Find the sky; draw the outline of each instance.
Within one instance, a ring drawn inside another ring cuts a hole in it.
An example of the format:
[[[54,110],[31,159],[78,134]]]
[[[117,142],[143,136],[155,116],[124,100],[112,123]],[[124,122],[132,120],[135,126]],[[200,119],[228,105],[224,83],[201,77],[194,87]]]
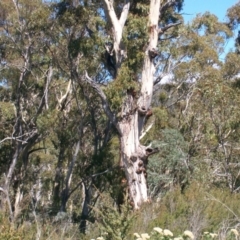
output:
[[[207,11],[208,11],[214,14],[218,17],[219,21],[225,21],[226,17],[227,9],[231,7],[236,4],[239,0],[184,0],[183,15],[184,18],[186,22],[192,20],[199,13],[203,13]],[[230,39],[226,45],[225,48],[225,53],[227,53],[230,49],[234,47],[234,39]],[[236,37],[237,33],[236,31],[234,38]]]
[[[219,20],[222,21],[226,20],[225,16],[228,8],[232,7],[234,5],[239,1],[237,0],[184,0],[184,3],[183,12],[189,15],[184,15],[184,16],[186,20],[190,20],[195,17],[197,13],[203,13],[207,11],[208,11],[218,16]]]

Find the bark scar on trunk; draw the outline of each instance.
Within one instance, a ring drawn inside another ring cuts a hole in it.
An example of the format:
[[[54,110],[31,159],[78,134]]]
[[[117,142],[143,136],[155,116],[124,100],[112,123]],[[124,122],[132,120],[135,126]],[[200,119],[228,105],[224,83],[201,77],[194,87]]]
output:
[[[157,48],[151,48],[153,49],[149,49],[148,52],[149,56],[151,59],[151,60],[155,58],[157,55],[158,57],[159,52]]]
[[[145,106],[141,106],[142,107],[138,108],[138,111],[140,116],[146,116],[146,115],[148,111],[148,110]]]
[[[158,152],[159,152],[159,148],[155,148],[147,147],[146,150],[146,154],[148,158],[149,156]]]
[[[130,158],[130,159],[132,162],[136,162],[138,157],[136,154],[133,154]]]

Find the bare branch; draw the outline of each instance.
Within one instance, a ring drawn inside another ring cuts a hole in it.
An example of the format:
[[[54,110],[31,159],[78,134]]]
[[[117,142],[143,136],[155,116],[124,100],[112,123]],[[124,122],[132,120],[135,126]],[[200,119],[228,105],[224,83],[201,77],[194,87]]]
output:
[[[109,0],[104,0],[105,5],[107,10],[106,13],[110,19],[115,31],[121,26],[121,28],[123,28],[127,18],[129,11],[130,6],[130,2],[131,1],[127,0],[123,7],[121,14],[120,19],[117,18],[113,5],[113,1]]]
[[[45,104],[47,111],[49,107],[48,104],[48,92],[51,80],[52,80],[53,70],[52,66],[50,66],[48,70],[48,73],[46,79],[46,87],[44,92]]]
[[[6,191],[1,187],[0,186],[0,191],[4,193],[5,195],[6,193]]]
[[[173,35],[171,36],[166,38],[162,38],[162,40],[160,37],[159,41],[163,41],[173,39],[173,38],[176,39],[180,37],[176,37]]]
[[[138,138],[141,140],[148,132],[152,127],[154,125],[154,121],[140,134],[142,135]]]
[[[29,151],[28,150],[28,154],[30,154],[34,152],[42,150],[46,150],[46,148],[45,147],[41,147],[39,148],[33,149]]]
[[[113,1],[109,0],[104,0],[105,5],[106,7],[106,11],[107,9],[106,13],[110,19],[113,26],[115,30],[118,29],[119,25],[120,24],[115,12],[113,5]]]
[[[88,176],[83,179],[77,183],[77,185],[70,191],[69,196],[70,198],[70,196],[83,182],[96,177],[107,173],[114,170],[115,169],[121,168],[118,166],[114,166],[112,167],[107,169],[102,172],[93,174],[93,175]]]
[[[105,10],[106,14],[109,18],[111,23],[112,23],[113,29],[113,33],[112,31],[114,43],[114,48],[113,46],[116,56],[115,55],[116,60],[116,64],[117,68],[119,68],[123,59],[126,57],[126,52],[124,48],[121,43],[122,39],[123,28],[127,18],[129,12],[130,4],[129,0],[127,0],[123,7],[121,14],[120,19],[117,18],[116,13],[114,9],[113,2],[112,0],[104,0],[105,6]]]
[[[128,13],[129,13],[130,3],[129,1],[126,1],[126,3],[123,8],[122,11],[119,21],[122,28],[123,28],[127,19]]]
[[[172,23],[171,23],[164,27],[158,29],[158,33],[161,34],[162,34],[170,28],[171,28],[178,25],[182,24],[181,20],[180,22]]]
[[[19,19],[19,14],[18,1],[14,0],[12,0],[13,3],[17,13],[18,19],[19,21],[20,17]]]
[[[42,95],[41,101],[40,103],[33,121],[35,122],[36,119],[42,111],[42,110],[45,104],[47,110],[48,108],[48,92],[50,84],[52,79],[53,71],[52,67],[51,65],[47,71],[46,81],[46,85],[43,96]]]
[[[20,139],[21,138],[25,135],[21,135],[23,136],[15,137],[7,137],[1,140],[0,143],[0,144],[4,142],[4,141],[11,140],[17,141],[23,143],[27,143],[27,142]]]
[[[66,92],[59,100],[57,97],[58,105],[58,109],[61,111],[63,111],[67,104],[66,105],[67,101],[67,100],[72,91],[72,81],[70,78],[70,80],[67,87]]]
[[[68,168],[68,170],[65,182],[65,189],[69,189],[70,184],[71,180],[72,172],[73,172],[73,168],[75,164],[77,157],[80,147],[80,141],[78,141],[75,148],[75,153],[73,155],[72,159]]]

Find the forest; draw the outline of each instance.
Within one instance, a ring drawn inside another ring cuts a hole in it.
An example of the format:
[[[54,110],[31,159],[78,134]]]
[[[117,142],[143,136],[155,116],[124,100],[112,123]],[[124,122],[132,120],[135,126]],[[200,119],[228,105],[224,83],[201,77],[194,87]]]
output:
[[[171,240],[190,239],[209,240],[213,239],[228,240],[240,239],[240,32],[240,0],[226,11],[226,22],[221,21],[211,12],[200,13],[190,22],[184,22],[184,0],[0,0],[0,240],[50,240],[55,239],[70,240]],[[230,39],[234,39],[235,45],[226,52],[226,46]]]

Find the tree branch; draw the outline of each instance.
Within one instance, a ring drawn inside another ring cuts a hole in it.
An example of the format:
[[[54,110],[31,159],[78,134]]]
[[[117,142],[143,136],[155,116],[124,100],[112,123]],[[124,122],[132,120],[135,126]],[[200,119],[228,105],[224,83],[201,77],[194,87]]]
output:
[[[119,168],[119,166],[114,166],[112,167],[107,169],[102,172],[93,174],[89,176],[86,177],[77,183],[77,184],[69,193],[69,198],[71,194],[85,181],[93,178],[107,173],[114,170],[115,169]]]
[[[122,28],[123,28],[127,19],[128,13],[129,13],[130,3],[129,1],[126,1],[126,3],[123,8],[122,11],[119,21]]]
[[[92,80],[88,75],[87,70],[85,73],[85,79],[92,87],[97,93],[100,97],[102,101],[102,105],[105,112],[110,121],[112,122],[118,131],[119,134],[122,135],[122,133],[117,123],[116,117],[114,113],[111,110],[107,99],[105,94],[97,83]]]
[[[5,195],[6,193],[6,191],[1,187],[0,186],[0,191],[4,193]]]
[[[158,33],[161,34],[162,34],[170,28],[171,28],[178,25],[182,24],[181,20],[180,22],[175,23],[171,23],[164,27],[158,29]]]
[[[124,48],[121,43],[122,39],[123,28],[127,18],[129,12],[130,4],[129,0],[126,1],[123,7],[121,14],[120,19],[118,19],[115,11],[113,5],[113,1],[111,0],[104,0],[105,6],[105,10],[106,14],[109,18],[111,23],[112,23],[113,28],[113,32],[114,48],[115,53],[116,63],[117,68],[119,68],[123,59],[126,57],[126,52]]]
[[[10,214],[10,216],[11,222],[13,219],[13,213],[11,205],[11,202],[9,196],[8,191],[3,189],[4,188],[0,187],[0,192],[3,192],[5,195],[9,210]]]
[[[23,143],[27,143],[27,141],[25,141],[18,138],[22,138],[25,134],[26,135],[25,133],[24,135],[22,135],[18,137],[7,137],[1,140],[0,143],[0,144],[4,142],[5,141],[9,140],[13,140]]]
[[[46,148],[45,147],[41,147],[39,148],[30,150],[28,153],[29,155],[34,152],[42,150],[46,150]]]
[[[154,122],[152,122],[141,134],[139,138],[140,141],[148,132],[152,127],[154,124]]]
[[[104,1],[106,8],[106,13],[110,19],[113,26],[115,30],[116,31],[121,25],[121,28],[123,28],[127,18],[130,6],[130,2],[131,1],[127,0],[123,7],[121,14],[120,19],[117,18],[113,5],[113,1],[109,0],[104,0]]]
[[[45,89],[42,97],[40,103],[36,112],[36,114],[33,119],[33,122],[35,122],[37,118],[41,113],[44,106],[45,104],[47,110],[48,108],[48,92],[51,81],[52,80],[53,70],[52,66],[49,66],[49,69],[47,70],[46,83]]]
[[[106,7],[106,11],[107,9],[106,13],[110,19],[113,26],[115,30],[118,29],[119,25],[120,24],[115,12],[113,5],[113,1],[109,0],[104,0],[105,5]]]
[[[170,7],[174,6],[176,4],[176,0],[168,0],[160,9],[160,14],[162,14],[165,10],[166,12],[166,8],[167,9]]]

